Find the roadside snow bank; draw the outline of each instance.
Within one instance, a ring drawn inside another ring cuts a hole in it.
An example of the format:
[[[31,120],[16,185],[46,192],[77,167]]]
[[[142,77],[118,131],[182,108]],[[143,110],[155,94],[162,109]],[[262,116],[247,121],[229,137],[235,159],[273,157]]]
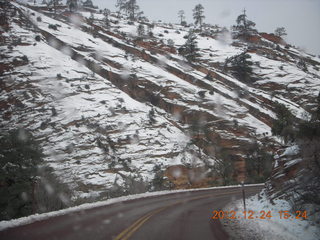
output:
[[[135,199],[144,198],[155,196],[167,195],[168,194],[187,192],[198,191],[211,190],[215,189],[236,188],[241,187],[241,185],[233,185],[229,186],[225,186],[206,188],[196,189],[174,190],[161,191],[155,192],[150,192],[139,194],[124,196],[110,199],[93,203],[88,203],[73,207],[57,211],[39,214],[36,214],[25,217],[20,218],[7,221],[0,221],[0,231],[17,226],[29,224],[38,221],[44,220],[53,217],[63,215],[81,210],[91,209],[92,208],[110,205],[111,204],[127,201]],[[251,184],[250,186],[262,186],[265,184]]]
[[[319,239],[320,233],[320,225],[308,220],[297,219],[293,217],[288,219],[280,218],[280,214],[279,211],[290,211],[291,207],[287,201],[279,199],[275,200],[271,203],[267,198],[263,190],[261,193],[246,199],[246,211],[254,211],[253,219],[244,219],[242,212],[244,211],[242,199],[228,205],[223,211],[236,211],[237,215],[242,217],[235,219],[226,219],[222,220],[223,224],[230,235],[232,239],[260,239],[258,240],[267,239],[290,240],[300,239],[309,240]],[[272,217],[269,219],[260,219],[259,216],[261,216],[260,211],[264,211],[266,212],[271,211]],[[290,215],[295,215],[291,211]]]

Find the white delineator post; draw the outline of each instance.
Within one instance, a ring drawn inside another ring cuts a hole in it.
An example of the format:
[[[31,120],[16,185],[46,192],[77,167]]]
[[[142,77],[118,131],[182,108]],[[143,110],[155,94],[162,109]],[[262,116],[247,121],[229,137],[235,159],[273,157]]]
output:
[[[242,191],[243,199],[244,211],[246,211],[245,195],[244,182],[245,181],[241,181]]]

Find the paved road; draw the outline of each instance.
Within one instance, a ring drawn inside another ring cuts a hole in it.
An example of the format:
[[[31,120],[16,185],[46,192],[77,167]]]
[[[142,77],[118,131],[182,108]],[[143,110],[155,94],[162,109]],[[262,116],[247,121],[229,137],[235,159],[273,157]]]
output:
[[[166,240],[181,239],[185,240],[228,239],[228,235],[224,232],[219,220],[212,220],[212,211],[220,209],[232,200],[242,197],[241,188],[227,188],[225,189],[218,189],[179,193],[133,200],[71,213],[26,225],[5,230],[0,233],[0,239],[14,240],[18,239],[47,240],[59,239],[68,240],[97,240],[101,239],[105,240],[109,239],[120,240],[130,239],[135,240]],[[256,193],[261,190],[262,186],[246,186],[246,192],[247,196]]]

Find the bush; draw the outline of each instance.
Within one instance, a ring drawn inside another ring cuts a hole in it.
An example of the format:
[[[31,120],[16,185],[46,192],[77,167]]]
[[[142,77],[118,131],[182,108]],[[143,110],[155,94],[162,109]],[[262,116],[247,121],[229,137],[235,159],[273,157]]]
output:
[[[39,42],[41,41],[41,38],[38,34],[35,38],[36,41]]]
[[[201,98],[204,98],[205,96],[205,92],[207,91],[199,91],[198,94]]]
[[[49,24],[48,27],[49,29],[58,30],[57,25],[51,24]]]
[[[168,39],[167,43],[169,47],[170,46],[173,47],[175,43],[174,42],[172,39]]]
[[[206,79],[212,81],[213,79],[210,73],[208,73],[205,78]]]
[[[181,24],[182,26],[186,27],[187,26],[187,22],[186,21],[182,21]]]
[[[23,61],[25,62],[29,62],[28,58],[25,54],[22,58]]]
[[[42,18],[39,16],[35,19],[39,22],[42,22]]]
[[[253,62],[249,60],[251,57],[246,51],[244,52],[227,59],[225,62],[225,67],[229,65],[231,65],[231,70],[235,76],[236,77],[241,81],[245,82],[249,82],[251,80],[252,68]]]
[[[309,71],[308,70],[307,66],[304,60],[300,59],[297,64],[298,68],[299,68],[305,72]]]

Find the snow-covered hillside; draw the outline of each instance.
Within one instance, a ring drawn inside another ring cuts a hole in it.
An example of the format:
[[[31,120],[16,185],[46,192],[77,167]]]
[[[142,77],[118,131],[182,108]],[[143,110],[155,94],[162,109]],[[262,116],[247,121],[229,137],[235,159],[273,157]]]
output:
[[[288,49],[284,44],[277,44],[259,35],[259,41],[247,42],[232,39],[228,33],[219,31],[211,36],[196,34],[201,57],[198,63],[188,63],[177,51],[185,42],[189,27],[157,23],[131,22],[112,14],[110,18],[111,27],[104,27],[103,15],[98,12],[92,15],[87,12],[73,13],[63,11],[54,19],[51,12],[11,2],[8,31],[1,30],[1,105],[1,131],[19,127],[30,129],[40,142],[45,154],[45,163],[53,168],[56,175],[73,190],[76,198],[103,197],[115,186],[127,186],[129,180],[149,184],[160,174],[174,180],[179,179],[191,187],[205,181],[198,186],[209,186],[211,181],[221,182],[220,172],[224,170],[217,163],[229,158],[235,166],[233,172],[235,179],[245,171],[243,165],[248,150],[255,144],[269,151],[279,145],[279,139],[271,135],[271,124],[275,117],[274,104],[278,102],[284,104],[299,118],[307,118],[320,88],[320,60],[292,47]],[[223,68],[225,60],[245,50],[252,57],[255,81],[248,83],[241,82]],[[154,36],[137,38],[137,28],[140,23],[151,30]],[[172,166],[180,166],[173,174],[168,169]],[[305,62],[306,70],[298,67],[301,60]],[[140,191],[155,188],[151,186]]]

